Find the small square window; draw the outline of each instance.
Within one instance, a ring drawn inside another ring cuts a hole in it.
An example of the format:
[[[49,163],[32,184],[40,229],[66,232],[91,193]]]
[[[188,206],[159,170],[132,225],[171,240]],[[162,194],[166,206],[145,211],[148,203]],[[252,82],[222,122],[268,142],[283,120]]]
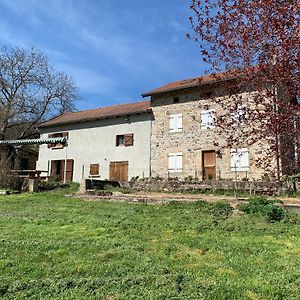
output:
[[[179,103],[179,97],[174,97],[173,99],[173,103]]]
[[[116,138],[116,146],[133,146],[134,140],[134,135],[132,134],[125,134],[121,135],[117,135]]]
[[[117,135],[116,138],[116,146],[120,146],[124,145],[125,141],[125,136],[123,135]]]

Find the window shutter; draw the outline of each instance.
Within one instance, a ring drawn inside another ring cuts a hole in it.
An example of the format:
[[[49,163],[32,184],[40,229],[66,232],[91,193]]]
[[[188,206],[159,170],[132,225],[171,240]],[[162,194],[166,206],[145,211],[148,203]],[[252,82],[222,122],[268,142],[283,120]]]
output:
[[[99,175],[99,164],[91,164],[90,167],[90,175],[94,176]]]
[[[207,128],[207,126],[209,121],[208,112],[206,111],[201,111],[201,128]]]
[[[246,171],[249,170],[249,152],[247,148],[242,148],[241,151],[240,164],[241,170],[242,170]]]
[[[231,170],[234,171],[238,170],[239,166],[238,156],[237,149],[232,149],[231,152]]]
[[[182,172],[182,166],[183,158],[183,154],[181,153],[177,153],[176,158],[176,171],[178,172]]]
[[[177,125],[176,123],[177,126],[176,127],[177,131],[182,131],[183,127],[182,125],[182,121],[183,117],[182,114],[178,114],[180,115],[177,115],[177,123],[176,121]]]
[[[176,127],[175,122],[175,117],[176,116],[172,115],[169,117],[169,131],[171,132],[175,132],[175,125]]]
[[[215,126],[215,110],[205,110],[201,111],[201,128],[205,129],[210,128],[214,128]]]
[[[249,152],[247,148],[242,148],[240,149],[232,149],[231,152],[231,170],[234,171],[248,171],[249,169]]]
[[[171,172],[182,172],[182,168],[183,154],[181,153],[170,153],[168,156],[168,171]]]
[[[169,154],[168,159],[168,169],[170,172],[174,172],[176,167],[175,154]]]
[[[133,141],[134,141],[133,139],[134,135],[132,134],[126,134],[124,137],[125,142],[124,140],[125,147],[126,146],[133,146]]]

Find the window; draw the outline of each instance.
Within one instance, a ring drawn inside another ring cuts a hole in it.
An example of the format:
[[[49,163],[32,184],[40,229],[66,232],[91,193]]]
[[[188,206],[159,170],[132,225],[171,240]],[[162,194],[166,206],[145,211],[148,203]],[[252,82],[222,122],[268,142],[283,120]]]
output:
[[[214,128],[215,126],[215,110],[204,110],[202,111],[201,112],[201,129],[205,129]]]
[[[174,114],[169,116],[169,132],[182,132],[182,114]]]
[[[170,173],[181,172],[183,171],[182,164],[183,158],[183,154],[181,153],[170,153],[168,156],[168,170]]]
[[[99,175],[100,167],[99,169],[99,164],[90,164],[90,175],[93,176],[97,176]]]
[[[231,171],[249,171],[249,152],[247,148],[242,148],[238,149],[231,149]]]
[[[121,135],[117,135],[116,138],[116,146],[133,146],[134,139],[134,135],[132,134],[125,134]]]
[[[173,103],[179,103],[179,97],[174,97],[173,99]]]
[[[68,132],[62,132],[58,133],[48,134],[48,138],[64,138],[68,139]],[[61,149],[65,147],[65,144],[57,143],[59,144],[48,144],[48,148],[57,149]]]
[[[246,118],[246,107],[244,106],[239,106],[235,111],[231,113],[231,116],[233,125],[237,125],[244,122]]]

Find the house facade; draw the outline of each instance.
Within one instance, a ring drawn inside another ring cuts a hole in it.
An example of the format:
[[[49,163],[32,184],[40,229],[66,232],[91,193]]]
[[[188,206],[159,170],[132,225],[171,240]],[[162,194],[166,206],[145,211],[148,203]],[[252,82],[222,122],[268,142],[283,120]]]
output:
[[[66,114],[51,120],[40,126],[41,138],[63,138],[67,139],[67,144],[41,145],[36,170],[42,170],[47,176],[63,181],[79,181],[88,178],[117,181],[127,181],[135,177],[153,177],[204,180],[208,179],[217,180],[225,179],[238,180],[258,180],[265,179],[267,174],[284,173],[284,162],[274,157],[268,158],[268,171],[259,162],[267,162],[266,155],[271,145],[266,141],[259,141],[249,146],[246,142],[237,146],[233,145],[229,148],[221,145],[228,144],[228,137],[218,129],[215,123],[215,117],[224,113],[223,108],[214,99],[228,97],[229,103],[233,102],[213,76],[206,76],[201,78],[201,82],[196,78],[171,83],[143,94],[142,97],[150,97],[150,100],[128,104],[118,105],[91,110]],[[244,91],[238,94],[241,103],[250,104],[255,91]],[[242,104],[232,116],[236,123],[245,113]]]
[[[61,181],[72,181],[79,182],[85,178],[91,178],[104,180],[121,181],[127,181],[134,177],[150,177],[150,139],[152,116],[149,101],[143,101],[129,104],[117,105],[91,110],[64,114],[45,123],[40,126],[41,139],[62,137],[66,138],[67,144],[40,145],[39,157],[36,168],[43,171],[42,175]]]
[[[185,80],[171,83],[142,95],[144,97],[151,97],[151,108],[153,112],[154,119],[152,123],[151,142],[151,173],[153,177],[187,179],[195,178],[199,180],[209,179],[258,180],[265,176],[265,170],[256,164],[257,160],[263,159],[263,149],[267,150],[269,145],[261,141],[249,147],[247,144],[237,148],[221,148],[215,144],[225,142],[225,137],[217,131],[214,122],[214,117],[223,111],[216,101],[212,101],[212,94],[217,96],[223,92],[218,91],[218,85],[213,77],[203,77],[200,85],[199,79]],[[251,92],[242,92],[241,99],[251,98]],[[275,159],[270,162],[275,172],[277,166]]]

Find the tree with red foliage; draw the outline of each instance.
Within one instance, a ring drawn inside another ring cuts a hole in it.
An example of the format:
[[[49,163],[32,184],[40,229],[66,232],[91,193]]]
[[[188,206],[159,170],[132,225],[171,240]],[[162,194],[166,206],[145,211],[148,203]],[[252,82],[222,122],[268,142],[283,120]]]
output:
[[[300,67],[300,0],[192,0],[190,7],[194,13],[190,20],[194,33],[190,36],[199,46],[204,61],[210,65],[210,70],[218,80],[220,76],[232,79],[223,81],[222,88],[227,91],[227,96],[213,98],[223,109],[223,113],[217,116],[217,127],[226,137],[226,147],[248,146],[264,141],[268,143],[269,147],[257,162],[267,170],[271,170],[271,166],[275,159],[278,167],[275,176],[279,179],[281,172],[288,175],[299,171],[299,159],[300,155],[299,134]],[[245,91],[249,92],[245,98]]]

